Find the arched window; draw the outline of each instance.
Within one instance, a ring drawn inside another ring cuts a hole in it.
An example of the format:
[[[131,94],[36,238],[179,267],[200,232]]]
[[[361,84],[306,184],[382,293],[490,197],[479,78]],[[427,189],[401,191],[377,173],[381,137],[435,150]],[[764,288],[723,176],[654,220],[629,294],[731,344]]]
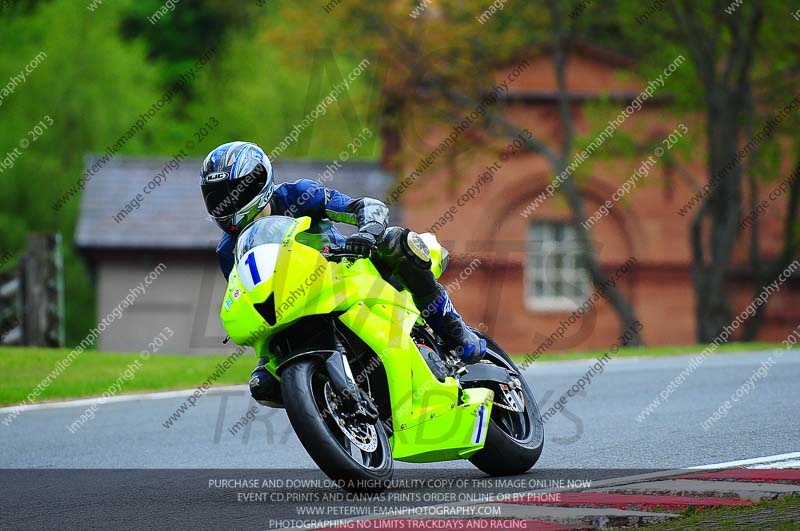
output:
[[[537,221],[529,224],[527,242],[527,256],[524,269],[525,295],[525,302],[528,309],[546,311],[572,311],[585,302],[591,293],[591,283],[574,229],[570,224],[561,222]]]

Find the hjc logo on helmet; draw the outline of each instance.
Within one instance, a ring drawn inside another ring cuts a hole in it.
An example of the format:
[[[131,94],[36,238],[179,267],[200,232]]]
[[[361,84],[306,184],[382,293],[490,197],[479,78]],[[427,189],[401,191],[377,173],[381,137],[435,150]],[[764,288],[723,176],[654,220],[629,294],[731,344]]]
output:
[[[214,172],[216,173],[211,173],[206,176],[205,180],[210,183],[211,182],[215,182],[227,179],[229,178],[229,174],[226,172]]]

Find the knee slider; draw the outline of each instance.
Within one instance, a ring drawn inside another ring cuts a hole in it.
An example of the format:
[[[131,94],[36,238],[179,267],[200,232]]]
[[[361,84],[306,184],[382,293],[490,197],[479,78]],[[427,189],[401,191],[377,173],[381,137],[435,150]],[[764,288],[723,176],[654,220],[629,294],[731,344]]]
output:
[[[381,247],[382,254],[392,263],[397,263],[405,260],[418,268],[427,269],[430,267],[430,254],[429,250],[417,233],[413,232],[406,228],[396,227],[389,227],[384,234]]]
[[[406,228],[396,227],[388,227],[379,245],[379,255],[381,260],[413,295],[416,300],[421,297],[426,297],[437,292],[437,283],[431,271],[430,251],[422,239],[415,233]]]
[[[430,263],[431,259],[430,250],[421,238],[417,233],[409,230],[405,239],[407,251],[426,263]]]

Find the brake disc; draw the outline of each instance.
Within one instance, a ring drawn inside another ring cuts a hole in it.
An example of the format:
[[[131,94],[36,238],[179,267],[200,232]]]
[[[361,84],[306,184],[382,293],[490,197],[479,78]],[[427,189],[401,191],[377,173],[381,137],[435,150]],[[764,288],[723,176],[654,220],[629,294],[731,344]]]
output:
[[[349,426],[346,420],[339,415],[339,406],[336,402],[329,382],[326,382],[324,392],[326,403],[330,412],[333,415],[335,423],[346,437],[349,440],[361,450],[368,453],[374,452],[378,446],[378,440],[377,431],[374,425],[364,423],[360,426],[362,433],[359,433],[353,430],[354,427]]]
[[[521,384],[516,378],[512,386],[501,384],[500,387],[502,394],[507,403],[506,405],[495,401],[493,404],[503,409],[522,413],[525,409],[525,399]]]

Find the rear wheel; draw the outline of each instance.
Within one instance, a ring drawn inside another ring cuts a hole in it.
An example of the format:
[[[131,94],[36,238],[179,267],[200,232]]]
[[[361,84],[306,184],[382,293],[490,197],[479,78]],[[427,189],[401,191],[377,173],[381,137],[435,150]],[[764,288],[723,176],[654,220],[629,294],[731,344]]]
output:
[[[353,492],[379,492],[387,487],[393,473],[393,461],[388,438],[380,421],[372,424],[351,414],[337,398],[327,375],[324,362],[318,358],[303,358],[285,369],[282,374],[282,393],[288,417],[301,442],[311,457],[323,472],[346,490]]]
[[[532,391],[520,371],[505,351],[490,338],[477,330],[472,330],[487,341],[487,354],[485,359],[493,363],[518,373],[521,386],[521,401],[524,405],[523,411],[519,412],[509,408],[499,407],[497,403],[493,406],[486,441],[484,448],[471,457],[470,461],[478,468],[488,474],[496,476],[522,474],[534,466],[541,454],[544,442],[544,430],[540,412]]]

